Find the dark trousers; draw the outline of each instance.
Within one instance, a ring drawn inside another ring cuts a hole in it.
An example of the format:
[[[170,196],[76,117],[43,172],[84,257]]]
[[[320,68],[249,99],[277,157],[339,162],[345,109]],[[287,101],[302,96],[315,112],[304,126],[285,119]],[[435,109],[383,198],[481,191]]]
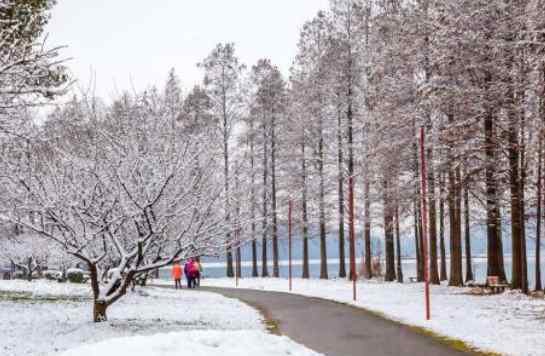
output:
[[[175,279],[175,289],[181,289],[182,287],[181,280],[179,279]]]
[[[187,280],[187,287],[190,288],[194,288],[194,278],[192,278],[188,276],[187,278],[186,276]]]

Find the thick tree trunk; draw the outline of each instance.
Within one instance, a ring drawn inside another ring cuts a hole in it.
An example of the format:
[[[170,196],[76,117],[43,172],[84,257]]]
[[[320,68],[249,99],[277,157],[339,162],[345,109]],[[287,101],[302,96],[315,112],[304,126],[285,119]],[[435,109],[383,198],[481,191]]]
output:
[[[389,187],[388,180],[384,178],[383,183],[384,220],[385,246],[385,258],[386,266],[385,277],[385,281],[393,281],[396,279],[395,268],[395,258],[394,235],[394,225],[392,209],[392,203],[390,197]]]
[[[449,286],[463,286],[462,255],[462,248],[460,222],[459,188],[457,186],[459,183],[459,169],[454,169],[452,166],[452,148],[449,147],[448,179],[449,183],[447,200],[449,209],[450,229],[450,273]]]
[[[523,284],[522,279],[522,222],[521,211],[522,213],[520,192],[521,192],[519,173],[520,155],[519,157],[518,127],[516,116],[513,109],[510,110],[509,140],[509,165],[511,212],[511,225],[512,247],[512,279],[511,284],[513,289],[521,289]]]
[[[429,215],[429,230],[430,252],[430,282],[433,284],[440,284],[437,260],[437,235],[436,212],[435,182],[435,177],[433,159],[433,150],[430,146],[428,149],[428,155],[429,169],[428,173],[429,191],[428,195]]]
[[[489,107],[483,119],[484,126],[485,154],[485,184],[487,240],[487,276],[498,276],[503,281],[505,281],[505,276],[503,258],[503,246],[501,238],[501,227],[498,191],[496,176],[496,167],[497,163],[495,160],[497,145],[495,135],[493,109]],[[487,83],[491,80],[488,74]]]
[[[337,115],[337,129],[338,169],[338,223],[339,263],[339,278],[346,278],[345,249],[345,226],[344,219],[345,221],[344,200],[344,164],[343,153],[342,130],[341,114],[340,109]]]
[[[308,227],[307,186],[306,158],[305,151],[305,146],[304,137],[301,145],[302,149],[302,211],[303,249],[303,259],[302,274],[302,278],[306,279],[310,278],[309,265],[309,259],[308,236]]]
[[[95,300],[93,305],[93,320],[95,323],[107,321],[107,307],[108,307],[106,303],[102,301]]]
[[[446,252],[444,234],[445,236],[445,223],[444,225],[445,217],[445,210],[444,195],[445,191],[444,186],[444,174],[441,174],[439,179],[440,187],[440,193],[439,214],[440,224],[439,228],[440,248],[440,280],[444,281],[448,280],[447,270],[446,263]]]
[[[370,186],[368,174],[366,174],[365,183],[365,192],[364,212],[365,216],[364,231],[365,255],[365,269],[367,274],[365,278],[371,279],[373,276],[372,266],[371,233],[371,228],[370,205],[370,196],[369,198],[370,190]]]
[[[465,277],[466,282],[474,280],[472,265],[471,242],[470,229],[470,220],[469,197],[469,188],[467,183],[463,184],[464,190],[464,210],[465,240],[465,246],[466,268],[466,279]]]
[[[397,280],[399,283],[403,283],[402,260],[401,252],[400,233],[399,209],[399,202],[397,199],[396,203],[395,214],[395,222],[396,246],[397,268]]]

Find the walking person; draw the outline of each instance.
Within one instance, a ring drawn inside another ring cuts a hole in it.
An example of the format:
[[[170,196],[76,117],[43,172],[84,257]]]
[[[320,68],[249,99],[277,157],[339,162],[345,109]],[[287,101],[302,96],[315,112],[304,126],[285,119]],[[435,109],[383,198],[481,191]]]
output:
[[[195,261],[195,262],[197,269],[195,281],[196,286],[199,287],[200,287],[200,281],[202,277],[203,271],[202,263],[200,261],[200,257],[197,257]]]
[[[172,270],[172,272],[171,273],[175,283],[175,289],[181,289],[182,287],[181,281],[182,275],[183,273],[182,268],[178,262],[177,262],[173,265]]]
[[[193,259],[189,258],[184,265],[184,271],[186,278],[187,282],[187,286],[188,288],[192,288],[193,284],[193,280],[191,271],[193,263]]]

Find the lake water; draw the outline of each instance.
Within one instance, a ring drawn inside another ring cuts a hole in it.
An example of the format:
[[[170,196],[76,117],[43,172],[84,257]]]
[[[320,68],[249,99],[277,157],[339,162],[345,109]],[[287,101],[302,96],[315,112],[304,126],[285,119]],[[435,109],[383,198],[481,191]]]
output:
[[[205,278],[221,278],[226,276],[226,272],[225,263],[218,262],[218,263],[203,263]],[[472,262],[473,271],[476,281],[485,283],[487,272],[486,258],[481,257],[475,257]],[[410,277],[416,277],[416,261],[413,259],[406,259],[402,261],[403,274],[406,282]],[[533,288],[535,284],[535,259],[529,256],[528,265],[528,280],[530,288]],[[338,276],[339,266],[338,260],[329,259],[328,262],[328,268],[329,278],[334,278]],[[320,272],[320,265],[319,260],[310,260],[309,267],[311,278],[319,278]],[[298,278],[302,276],[302,265],[301,261],[293,261],[292,274],[294,278]],[[242,262],[241,273],[241,278],[251,277],[251,262]],[[288,261],[280,261],[279,271],[282,278],[288,278]],[[505,264],[506,274],[509,281],[511,275],[511,261],[510,257],[505,257]],[[170,279],[170,268],[165,268],[160,271],[160,278],[166,279]],[[545,272],[545,260],[541,264],[542,276]],[[269,264],[269,275],[272,275],[272,261]],[[358,272],[360,269],[360,261],[358,260],[357,266]],[[258,263],[258,272],[261,273],[261,265]],[[349,264],[347,259],[346,269],[349,270]],[[465,276],[465,260],[464,262],[464,278]],[[447,273],[449,268],[447,260]]]

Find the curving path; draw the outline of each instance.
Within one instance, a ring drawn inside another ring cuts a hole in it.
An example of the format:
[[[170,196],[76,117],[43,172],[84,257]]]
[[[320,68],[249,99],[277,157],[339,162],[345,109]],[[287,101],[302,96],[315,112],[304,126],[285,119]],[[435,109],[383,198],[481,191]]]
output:
[[[410,328],[379,317],[362,309],[326,300],[285,293],[252,290],[203,287],[202,290],[218,293],[227,297],[238,299],[261,310],[267,318],[272,320],[278,324],[279,332],[308,347],[329,356],[453,356],[470,355],[467,353],[455,350],[427,336],[417,333]]]

